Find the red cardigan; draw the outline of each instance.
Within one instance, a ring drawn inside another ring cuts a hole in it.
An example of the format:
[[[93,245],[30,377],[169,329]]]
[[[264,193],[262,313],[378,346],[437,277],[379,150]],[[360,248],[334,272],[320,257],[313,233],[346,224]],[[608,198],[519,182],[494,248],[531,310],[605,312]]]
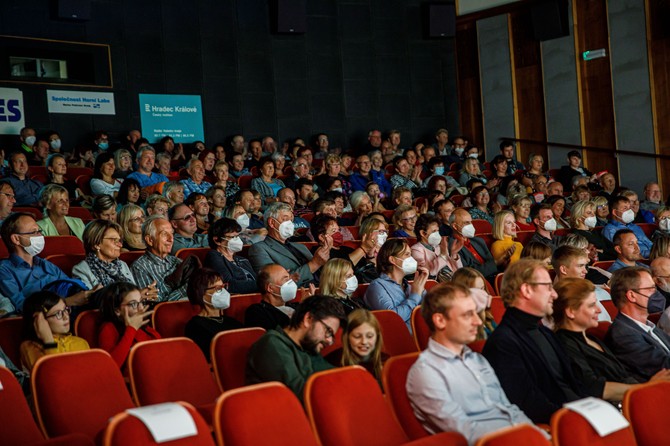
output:
[[[132,346],[136,343],[151,340],[160,339],[161,337],[159,333],[151,327],[147,326],[139,330],[129,326],[125,330],[122,337],[119,333],[115,325],[111,322],[105,322],[101,327],[98,336],[98,346],[109,353],[120,368],[124,366]]]

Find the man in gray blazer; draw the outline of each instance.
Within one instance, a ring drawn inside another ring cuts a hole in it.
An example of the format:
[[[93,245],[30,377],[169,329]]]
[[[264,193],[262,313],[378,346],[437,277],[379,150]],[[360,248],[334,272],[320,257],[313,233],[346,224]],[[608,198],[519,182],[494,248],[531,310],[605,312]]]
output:
[[[285,203],[277,202],[269,205],[264,214],[264,220],[268,233],[267,237],[262,241],[250,246],[248,257],[254,270],[258,274],[263,266],[270,264],[279,264],[283,266],[292,274],[298,274],[296,281],[299,286],[305,286],[309,284],[318,282],[314,275],[330,258],[330,250],[333,242],[328,238],[327,244],[319,247],[312,256],[306,246],[299,243],[287,242],[294,232],[293,220],[294,216],[291,206]]]
[[[657,290],[649,270],[641,267],[626,267],[614,272],[610,282],[612,300],[619,310],[618,314],[608,332],[605,341],[616,356],[640,382],[647,381],[655,374],[662,369],[670,369],[670,336],[661,330],[648,320],[649,313],[663,311],[665,299]]]

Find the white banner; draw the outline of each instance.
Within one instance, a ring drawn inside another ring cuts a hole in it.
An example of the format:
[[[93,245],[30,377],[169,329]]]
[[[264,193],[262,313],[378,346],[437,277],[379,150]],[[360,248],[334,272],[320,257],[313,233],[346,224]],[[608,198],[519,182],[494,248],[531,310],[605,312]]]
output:
[[[115,115],[115,106],[113,93],[54,90],[47,90],[48,113],[88,114],[105,115]]]
[[[0,134],[14,135],[18,135],[24,126],[25,107],[21,90],[10,88],[0,88]]]

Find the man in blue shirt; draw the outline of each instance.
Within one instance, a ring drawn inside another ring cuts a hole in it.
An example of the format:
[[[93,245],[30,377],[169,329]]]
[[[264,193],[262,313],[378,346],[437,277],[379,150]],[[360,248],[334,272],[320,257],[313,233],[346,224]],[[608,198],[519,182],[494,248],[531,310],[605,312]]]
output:
[[[611,209],[611,221],[602,229],[602,235],[612,242],[615,234],[622,229],[630,229],[635,235],[637,239],[642,258],[648,258],[653,244],[640,227],[632,223],[635,218],[635,214],[631,207],[630,199],[622,196],[618,196],[613,199],[610,205]]]
[[[624,228],[616,232],[613,239],[614,248],[618,255],[616,260],[608,270],[608,272],[613,272],[626,267],[638,266],[645,268],[650,268],[646,265],[638,262],[641,258],[641,252],[635,234],[629,229]]]
[[[10,157],[10,163],[11,173],[8,179],[14,190],[15,205],[20,206],[37,206],[40,198],[39,195],[43,185],[39,182],[28,177],[28,164],[26,156],[23,152],[14,152]]]
[[[130,174],[129,174],[127,178],[131,178],[138,181],[142,190],[148,187],[163,182],[168,182],[169,180],[165,175],[158,173],[152,171],[155,165],[155,150],[150,146],[145,146],[138,151],[136,158],[138,165],[138,170]]]
[[[48,284],[57,280],[70,279],[58,267],[48,261],[36,256],[44,249],[44,236],[32,215],[25,213],[14,213],[3,222],[0,232],[2,239],[9,251],[10,255],[8,259],[0,260],[0,294],[8,298],[20,313],[26,297],[35,292],[41,290]],[[89,291],[83,291],[64,299],[67,305],[82,305],[88,302]]]
[[[352,191],[366,191],[366,185],[370,182],[375,181],[371,173],[372,167],[369,155],[360,155],[356,160],[356,167],[359,169],[350,176],[349,180],[352,186]],[[392,187],[388,180],[383,175],[377,178],[377,180],[380,189],[386,196],[390,195]]]

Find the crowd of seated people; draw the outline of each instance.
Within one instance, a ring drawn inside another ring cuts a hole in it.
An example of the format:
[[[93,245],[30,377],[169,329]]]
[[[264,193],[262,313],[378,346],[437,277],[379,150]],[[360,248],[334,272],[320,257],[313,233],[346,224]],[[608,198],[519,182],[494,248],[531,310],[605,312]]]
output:
[[[0,262],[0,317],[23,316],[25,324],[20,366],[29,372],[41,356],[90,348],[86,341],[72,334],[76,315],[89,308],[101,311],[96,341],[124,372],[133,345],[162,337],[150,323],[155,303],[189,300],[194,314],[183,329],[209,359],[211,341],[219,332],[244,327],[261,327],[268,331],[251,349],[246,367],[247,383],[282,380],[302,402],[305,382],[313,372],[360,363],[379,381],[387,356],[375,310],[395,311],[412,335],[413,312],[420,311],[432,338],[410,373],[407,389],[415,414],[428,431],[458,430],[472,442],[484,434],[517,422],[548,423],[552,414],[566,402],[591,395],[618,403],[627,389],[638,383],[670,379],[670,323],[653,325],[670,304],[670,209],[663,204],[659,185],[651,178],[640,194],[617,184],[613,173],[593,174],[584,167],[579,151],[568,152],[567,164],[551,175],[541,154],[530,154],[526,167],[516,159],[514,143],[504,140],[490,162],[462,135],[450,140],[448,130],[438,129],[434,141],[403,145],[400,132],[372,130],[362,148],[350,151],[331,146],[325,133],[316,136],[311,147],[299,139],[278,144],[270,137],[245,141],[241,134],[208,148],[201,140],[188,145],[167,137],[152,145],[135,129],[116,145],[105,131],[96,132],[89,144],[70,149],[55,132],[36,139],[34,129],[22,129],[19,149],[9,153],[0,188],[0,233],[7,255]],[[71,236],[81,242],[81,251],[66,272],[41,254],[49,240],[45,237]],[[238,295],[256,296],[236,319],[225,312]],[[469,366],[487,372],[487,383],[477,382],[464,375]],[[499,294],[507,309],[502,319],[494,318],[493,301]],[[606,337],[598,338],[591,333],[601,322],[612,325]],[[79,287],[67,294],[55,284],[74,279]],[[489,387],[493,403],[481,400],[477,385]],[[68,174],[84,167],[88,173],[84,181]],[[321,355],[338,337],[343,346]],[[474,341],[486,342],[476,352]]]

